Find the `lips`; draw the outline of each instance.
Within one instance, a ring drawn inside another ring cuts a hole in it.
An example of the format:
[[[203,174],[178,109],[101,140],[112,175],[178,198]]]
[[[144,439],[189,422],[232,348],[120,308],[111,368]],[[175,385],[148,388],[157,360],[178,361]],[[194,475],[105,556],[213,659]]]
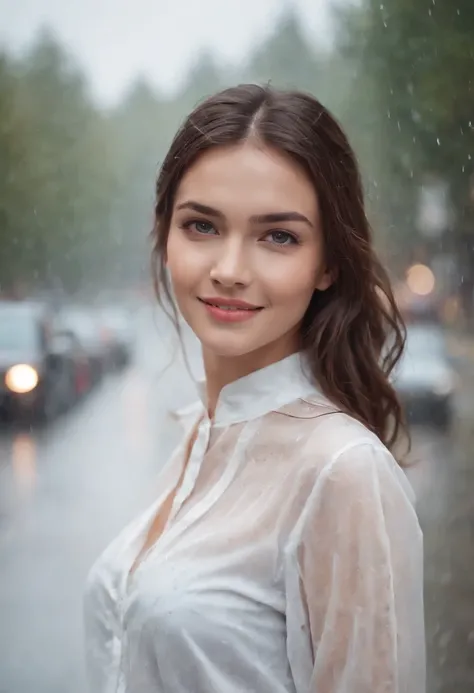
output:
[[[240,323],[244,323],[253,319],[263,308],[235,299],[221,299],[216,297],[198,298],[210,317],[214,321],[225,324]]]
[[[232,312],[239,312],[244,311],[253,312],[257,311],[262,310],[262,307],[252,305],[247,303],[234,300],[230,300],[208,299],[198,298],[201,302],[207,305],[212,306],[221,310]]]

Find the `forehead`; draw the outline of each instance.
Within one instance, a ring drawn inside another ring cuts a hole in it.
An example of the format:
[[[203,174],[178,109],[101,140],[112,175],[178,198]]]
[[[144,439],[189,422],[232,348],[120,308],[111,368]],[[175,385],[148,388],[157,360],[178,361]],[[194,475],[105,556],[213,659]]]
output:
[[[240,210],[248,210],[249,214],[263,211],[267,212],[279,209],[286,211],[299,211],[314,218],[317,214],[317,197],[313,185],[303,169],[289,157],[271,148],[250,143],[246,143],[229,147],[214,148],[200,156],[188,170],[181,181],[176,196],[176,204],[188,199],[204,202],[225,212],[238,206]]]

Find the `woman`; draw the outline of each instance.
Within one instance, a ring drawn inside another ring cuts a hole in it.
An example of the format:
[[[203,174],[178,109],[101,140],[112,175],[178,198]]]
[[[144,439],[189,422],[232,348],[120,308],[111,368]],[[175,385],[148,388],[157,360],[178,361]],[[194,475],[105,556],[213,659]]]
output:
[[[357,165],[344,133],[326,109],[311,96],[246,85],[222,91],[196,108],[178,132],[158,177],[154,245],[157,290],[162,301],[174,303],[201,343],[206,377],[199,404],[191,412],[187,436],[160,476],[156,503],[113,542],[90,572],[86,601],[87,652],[93,692],[123,691],[130,693],[423,693],[425,681],[422,581],[422,539],[407,479],[390,452],[402,428],[402,411],[388,378],[403,349],[403,329],[386,274],[374,254]]]

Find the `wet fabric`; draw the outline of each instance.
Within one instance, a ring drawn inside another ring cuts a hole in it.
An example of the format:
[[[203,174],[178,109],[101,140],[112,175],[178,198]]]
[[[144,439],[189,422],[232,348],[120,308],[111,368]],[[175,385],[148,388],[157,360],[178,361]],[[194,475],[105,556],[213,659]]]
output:
[[[425,686],[422,537],[413,503],[413,493],[403,471],[377,437],[348,415],[340,412],[312,385],[297,354],[232,383],[222,390],[212,423],[207,416],[204,398],[182,414],[189,433],[158,477],[156,502],[117,537],[93,566],[88,579],[85,598],[86,655],[92,693],[423,693]],[[141,555],[150,524],[182,476],[164,531],[150,549]],[[186,459],[192,432],[196,436],[186,465]]]

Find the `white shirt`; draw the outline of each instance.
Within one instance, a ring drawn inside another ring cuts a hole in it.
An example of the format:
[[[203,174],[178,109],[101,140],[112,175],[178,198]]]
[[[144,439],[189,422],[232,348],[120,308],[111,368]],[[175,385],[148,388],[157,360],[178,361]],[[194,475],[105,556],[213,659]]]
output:
[[[202,402],[188,410],[190,432],[200,420],[185,473],[163,533],[131,574],[130,570],[143,546],[147,531],[165,498],[178,484],[185,462],[186,438],[159,477],[156,503],[119,535],[99,558],[88,577],[85,601],[86,651],[92,693],[392,693],[423,693],[425,689],[425,657],[423,603],[422,536],[413,506],[413,493],[403,472],[379,439],[351,417],[335,410],[302,373],[300,355],[294,355],[232,383],[222,390],[212,423]]]

